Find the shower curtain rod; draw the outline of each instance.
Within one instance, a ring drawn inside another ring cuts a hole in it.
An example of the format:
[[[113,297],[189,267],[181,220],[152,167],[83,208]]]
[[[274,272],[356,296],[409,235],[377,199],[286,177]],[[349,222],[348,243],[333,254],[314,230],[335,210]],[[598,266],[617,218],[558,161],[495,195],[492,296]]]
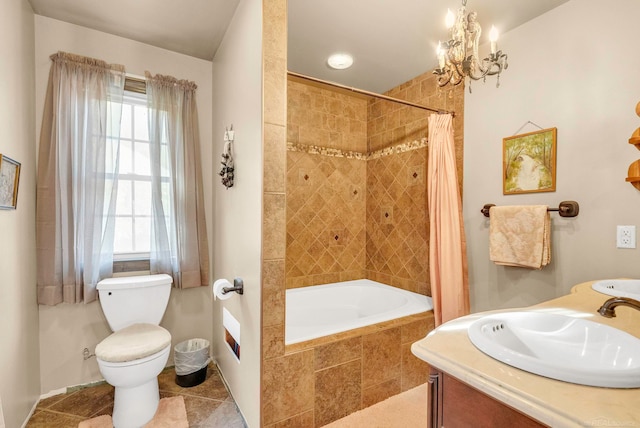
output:
[[[455,112],[441,109],[437,109],[414,103],[400,99],[364,90],[351,87],[309,76],[290,71],[286,73],[291,76],[338,88],[361,94],[384,100],[394,102],[413,107],[438,113],[439,114],[450,114],[455,118]]]

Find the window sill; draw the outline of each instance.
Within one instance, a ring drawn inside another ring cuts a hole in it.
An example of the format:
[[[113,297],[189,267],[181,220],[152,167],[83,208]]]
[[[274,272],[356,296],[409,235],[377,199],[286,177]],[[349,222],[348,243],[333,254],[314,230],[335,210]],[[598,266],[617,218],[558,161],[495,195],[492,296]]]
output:
[[[150,271],[150,259],[140,259],[138,260],[124,260],[114,261],[113,266],[113,273],[120,273],[135,272]]]

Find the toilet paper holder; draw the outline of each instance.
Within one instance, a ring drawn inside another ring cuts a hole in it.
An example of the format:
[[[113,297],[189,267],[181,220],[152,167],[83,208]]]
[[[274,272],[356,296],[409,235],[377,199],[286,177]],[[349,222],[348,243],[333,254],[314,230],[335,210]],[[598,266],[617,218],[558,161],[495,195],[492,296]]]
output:
[[[240,278],[234,278],[234,286],[232,287],[226,287],[222,288],[222,294],[226,294],[230,292],[235,292],[241,295],[243,295],[243,288],[244,290],[243,280]]]

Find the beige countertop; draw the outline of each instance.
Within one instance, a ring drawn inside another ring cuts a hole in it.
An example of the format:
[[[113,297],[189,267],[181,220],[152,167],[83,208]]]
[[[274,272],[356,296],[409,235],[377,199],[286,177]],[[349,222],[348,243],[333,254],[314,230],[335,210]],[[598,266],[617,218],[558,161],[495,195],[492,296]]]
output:
[[[478,350],[468,339],[467,328],[471,322],[490,313],[514,311],[510,309],[472,314],[443,324],[423,339],[414,343],[411,349],[414,354],[434,367],[446,372],[476,389],[551,427],[587,427],[592,426],[615,427],[640,427],[640,389],[618,389],[584,386],[542,377],[499,362]],[[640,338],[640,311],[625,307],[616,308],[617,318],[608,319],[601,316],[596,312],[603,302],[611,297],[591,290],[591,281],[574,286],[571,294],[536,305],[516,310],[549,311],[582,318],[612,326]]]

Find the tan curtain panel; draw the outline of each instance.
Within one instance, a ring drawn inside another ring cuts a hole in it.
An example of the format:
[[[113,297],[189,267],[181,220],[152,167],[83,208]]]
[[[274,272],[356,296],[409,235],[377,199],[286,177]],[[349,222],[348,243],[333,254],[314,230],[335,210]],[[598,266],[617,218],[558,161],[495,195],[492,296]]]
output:
[[[146,72],[146,86],[149,111],[149,132],[151,144],[152,192],[152,237],[150,259],[151,273],[165,273],[173,276],[175,287],[186,288],[209,285],[209,261],[202,178],[198,119],[195,95],[196,87],[195,83],[167,76],[153,75]]]
[[[428,203],[430,222],[429,260],[431,288],[434,307],[435,326],[469,313],[469,296],[466,251],[461,206],[461,200],[457,175],[452,118],[451,114],[434,114],[429,117],[428,126],[429,151],[428,156]]]
[[[37,278],[38,300],[40,304],[53,305],[63,302],[71,303],[88,302],[96,299],[96,285],[99,280],[112,275],[114,217],[117,186],[117,156],[119,144],[119,128],[124,82],[124,67],[94,59],[60,52],[51,56],[52,63],[49,76],[39,147],[37,189]]]

